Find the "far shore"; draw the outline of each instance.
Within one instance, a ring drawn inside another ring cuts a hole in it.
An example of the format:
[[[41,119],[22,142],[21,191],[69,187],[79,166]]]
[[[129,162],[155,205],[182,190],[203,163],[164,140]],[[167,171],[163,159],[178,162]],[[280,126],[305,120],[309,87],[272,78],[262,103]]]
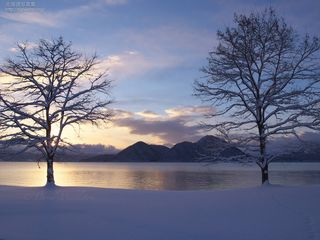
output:
[[[75,160],[57,160],[54,162],[63,163],[201,163],[205,164],[224,163],[250,163],[255,164],[255,162],[233,161],[214,161],[210,162],[196,161],[184,161],[186,162],[180,161],[130,161],[95,161]],[[320,158],[319,160],[313,161],[309,161],[305,160],[301,161],[295,160],[289,160],[291,161],[286,160],[280,161],[282,160],[276,161],[274,161],[270,164],[275,163],[320,163]],[[0,158],[0,162],[35,162],[33,163],[41,162],[45,163],[47,161],[43,160],[39,160],[41,161],[35,160],[21,160],[17,159],[11,160],[1,160]]]

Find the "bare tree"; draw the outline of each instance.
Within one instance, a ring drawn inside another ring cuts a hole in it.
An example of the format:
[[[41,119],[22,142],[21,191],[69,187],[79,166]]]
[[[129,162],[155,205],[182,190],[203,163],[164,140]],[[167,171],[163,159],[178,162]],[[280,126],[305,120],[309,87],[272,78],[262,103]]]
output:
[[[261,169],[262,183],[268,181],[268,166],[274,157],[267,150],[268,141],[278,135],[296,134],[296,129],[306,128],[318,130],[319,122],[311,112],[320,103],[320,69],[319,54],[320,44],[318,38],[312,38],[307,35],[303,38],[299,37],[293,29],[285,23],[284,19],[280,17],[271,8],[259,13],[252,13],[248,15],[235,15],[234,20],[235,25],[217,33],[219,43],[213,52],[209,52],[208,63],[202,70],[206,75],[204,80],[195,81],[195,95],[215,106],[216,112],[209,116],[215,123],[207,123],[206,126],[210,129],[216,129],[232,135],[234,142],[245,143],[252,150],[251,146],[256,145],[257,163]]]
[[[2,139],[11,144],[24,144],[25,149],[34,148],[41,152],[47,163],[47,185],[54,185],[54,179],[53,164],[56,153],[59,148],[68,144],[63,137],[63,133],[66,127],[72,127],[84,123],[98,124],[99,120],[106,121],[110,119],[112,113],[108,108],[111,102],[109,94],[111,83],[107,78],[106,73],[97,73],[97,67],[98,61],[97,56],[87,57],[71,49],[71,43],[65,42],[62,37],[50,41],[41,39],[36,47],[31,48],[26,44],[18,44],[16,56],[6,60],[1,67],[2,77],[7,79],[4,84],[0,96],[0,102],[2,110],[0,115],[1,121]]]

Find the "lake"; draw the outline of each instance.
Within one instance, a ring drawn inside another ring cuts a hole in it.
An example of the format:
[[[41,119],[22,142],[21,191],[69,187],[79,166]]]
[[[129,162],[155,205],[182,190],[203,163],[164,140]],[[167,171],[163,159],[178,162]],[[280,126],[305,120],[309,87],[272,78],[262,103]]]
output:
[[[260,185],[260,171],[256,164],[218,163],[209,165],[205,165],[200,163],[54,163],[56,184],[62,186],[82,186],[123,189],[173,190],[193,190],[216,189],[236,188],[257,186]],[[272,163],[270,166],[270,181],[272,184],[293,185],[303,185],[320,184],[320,163]],[[40,169],[35,162],[0,162],[0,185],[23,186],[44,186],[46,179],[46,163],[40,163]]]

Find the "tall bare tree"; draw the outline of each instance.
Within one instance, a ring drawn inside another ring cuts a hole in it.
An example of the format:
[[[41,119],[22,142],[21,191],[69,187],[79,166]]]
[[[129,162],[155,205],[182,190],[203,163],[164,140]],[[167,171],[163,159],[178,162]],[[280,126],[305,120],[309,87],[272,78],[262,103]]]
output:
[[[232,136],[235,142],[244,142],[249,146],[255,145],[258,154],[256,163],[261,167],[262,183],[268,181],[268,166],[273,158],[267,148],[268,141],[279,134],[296,134],[296,129],[306,128],[318,129],[320,120],[315,118],[315,110],[320,101],[320,68],[319,55],[320,43],[317,37],[312,38],[307,35],[302,38],[280,17],[270,8],[260,12],[247,15],[235,15],[234,20],[235,25],[217,33],[219,44],[213,51],[209,53],[208,64],[202,70],[206,78],[195,82],[195,95],[215,106],[216,112],[209,116],[215,122],[206,124],[209,129],[217,129]]]
[[[110,97],[110,91],[111,83],[105,72],[97,73],[97,67],[98,61],[97,56],[87,57],[73,50],[70,42],[65,42],[61,37],[52,41],[40,40],[38,45],[32,48],[25,44],[17,44],[17,54],[12,58],[7,59],[1,67],[2,77],[6,79],[0,95],[1,113],[1,121],[2,139],[11,144],[15,143],[24,145],[25,149],[34,148],[41,152],[47,163],[47,185],[54,185],[54,177],[53,164],[56,153],[59,148],[68,144],[63,137],[63,133],[66,127],[72,127],[84,123],[98,124],[98,122],[110,120],[111,112],[108,108],[111,102]]]

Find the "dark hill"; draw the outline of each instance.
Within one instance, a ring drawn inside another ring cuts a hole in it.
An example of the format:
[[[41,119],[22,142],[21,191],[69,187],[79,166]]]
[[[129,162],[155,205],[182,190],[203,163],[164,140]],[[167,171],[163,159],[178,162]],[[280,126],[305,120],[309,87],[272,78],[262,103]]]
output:
[[[171,148],[160,145],[150,145],[140,141],[124,149],[114,156],[106,155],[100,155],[93,158],[85,159],[85,161],[103,161],[126,162],[197,162],[203,160],[209,161],[222,160],[219,158],[225,158],[241,156],[245,154],[240,150],[232,146],[228,143],[221,139],[213,136],[205,136],[195,143],[189,142],[182,142],[175,145]]]
[[[173,146],[162,158],[163,161],[166,162],[193,162],[196,158],[198,156],[197,151],[197,147],[194,143],[188,142],[182,142]]]
[[[150,145],[140,141],[128,147],[120,152],[115,156],[115,160],[119,162],[157,162],[161,160],[163,155],[170,149],[166,147],[158,145]]]

